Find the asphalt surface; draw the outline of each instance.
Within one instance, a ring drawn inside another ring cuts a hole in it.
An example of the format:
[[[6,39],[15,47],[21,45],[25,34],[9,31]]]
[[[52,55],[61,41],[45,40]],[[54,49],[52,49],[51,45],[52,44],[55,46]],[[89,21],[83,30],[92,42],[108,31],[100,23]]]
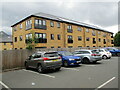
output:
[[[102,88],[118,88],[118,57],[112,57],[111,59],[105,60],[100,61],[95,64],[81,64],[80,66],[68,67],[67,68],[63,67],[62,67],[60,71],[56,71],[56,72],[51,71],[47,73],[43,74],[39,73],[35,70],[24,70],[26,69],[11,71],[2,73],[2,83],[0,83],[4,88],[8,88],[6,87],[13,88],[93,88],[97,90],[97,89]],[[3,85],[4,84],[6,85]]]

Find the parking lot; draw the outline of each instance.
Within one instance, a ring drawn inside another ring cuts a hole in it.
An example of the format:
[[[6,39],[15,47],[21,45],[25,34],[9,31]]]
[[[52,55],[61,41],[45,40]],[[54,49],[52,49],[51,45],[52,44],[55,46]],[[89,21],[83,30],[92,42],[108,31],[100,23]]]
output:
[[[39,73],[35,70],[26,70],[24,69],[12,71],[7,72],[3,72],[2,75],[2,81],[0,84],[5,88],[93,88],[97,90],[97,89],[104,88],[118,88],[118,57],[113,57],[110,59],[99,61],[95,64],[82,64],[79,66],[66,67],[62,67],[60,71],[55,71],[57,72],[50,71],[47,73],[41,74],[43,73]]]

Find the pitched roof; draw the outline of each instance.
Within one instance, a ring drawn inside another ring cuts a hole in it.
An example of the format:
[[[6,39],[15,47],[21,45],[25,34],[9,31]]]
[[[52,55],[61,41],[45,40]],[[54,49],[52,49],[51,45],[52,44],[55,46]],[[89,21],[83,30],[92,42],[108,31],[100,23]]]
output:
[[[40,13],[33,14],[20,21],[15,24],[10,27],[12,27],[25,20],[33,16],[35,17],[39,17],[52,20],[63,22],[69,23],[82,26],[89,28],[95,29],[106,32],[113,33],[113,32],[108,31],[101,28],[100,27],[88,24],[77,21],[69,19],[62,17],[53,15],[40,12]]]
[[[7,42],[5,43],[10,42],[12,42],[12,37],[13,36],[9,35],[3,31],[0,31],[0,42]]]

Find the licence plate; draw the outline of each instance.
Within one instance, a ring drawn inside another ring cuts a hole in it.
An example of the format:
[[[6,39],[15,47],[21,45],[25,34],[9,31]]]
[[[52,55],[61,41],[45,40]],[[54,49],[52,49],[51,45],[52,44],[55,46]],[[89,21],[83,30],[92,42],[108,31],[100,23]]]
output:
[[[51,61],[58,61],[58,59],[54,60]]]

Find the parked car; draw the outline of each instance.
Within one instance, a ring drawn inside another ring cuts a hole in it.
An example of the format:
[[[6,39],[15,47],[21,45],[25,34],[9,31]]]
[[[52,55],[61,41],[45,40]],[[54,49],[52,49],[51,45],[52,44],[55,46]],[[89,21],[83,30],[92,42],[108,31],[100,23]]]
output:
[[[103,48],[99,49],[96,49],[91,51],[98,52],[101,54],[103,60],[104,59],[109,59],[113,56],[112,55],[107,49],[101,49]]]
[[[26,69],[31,68],[35,68],[39,71],[37,72],[41,72],[39,73],[46,71],[48,69],[60,70],[62,64],[62,60],[60,56],[59,56],[57,52],[53,51],[48,51],[50,52],[37,52],[28,57],[29,58],[25,61],[25,65]]]
[[[103,49],[107,49],[109,52],[113,53],[111,54],[117,56],[120,55],[120,50],[114,47],[107,47]]]
[[[58,51],[59,54],[62,58],[62,65],[66,67],[72,65],[77,65],[81,64],[81,58],[77,56],[75,56],[71,53],[67,51]]]
[[[80,56],[82,59],[82,63],[92,63],[90,62],[96,63],[98,61],[102,60],[101,54],[99,52],[95,52],[91,50],[76,50],[74,53],[75,56]]]

